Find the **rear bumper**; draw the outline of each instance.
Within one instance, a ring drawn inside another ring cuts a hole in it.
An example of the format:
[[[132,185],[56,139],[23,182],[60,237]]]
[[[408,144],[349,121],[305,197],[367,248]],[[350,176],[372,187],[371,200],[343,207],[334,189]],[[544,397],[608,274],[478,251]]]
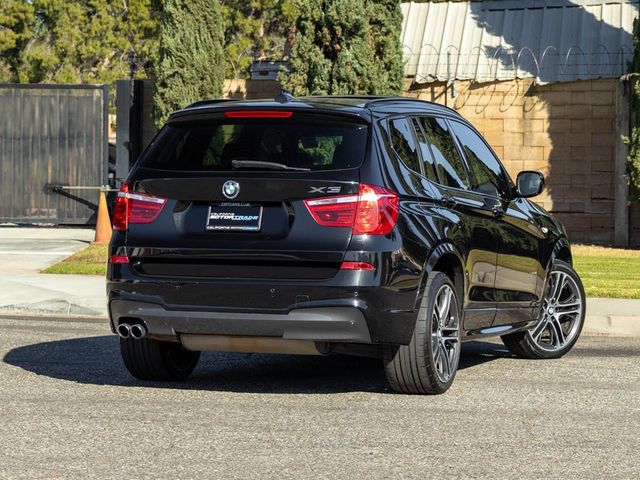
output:
[[[304,340],[369,344],[372,340],[364,315],[358,308],[345,306],[295,309],[285,314],[269,313],[248,313],[180,310],[169,310],[157,303],[129,300],[112,300],[108,306],[113,330],[124,319],[143,320],[150,336],[178,336],[182,334],[255,336],[274,337],[293,340]]]

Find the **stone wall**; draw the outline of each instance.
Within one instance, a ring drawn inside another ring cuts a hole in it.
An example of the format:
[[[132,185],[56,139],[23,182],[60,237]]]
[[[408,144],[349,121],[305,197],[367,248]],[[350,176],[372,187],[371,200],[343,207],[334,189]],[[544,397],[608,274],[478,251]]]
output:
[[[445,104],[455,109],[476,126],[492,146],[514,179],[520,170],[537,170],[546,174],[547,188],[535,201],[559,217],[567,228],[571,241],[606,244],[614,242],[614,156],[616,136],[615,129],[615,96],[618,79],[600,79],[547,85],[534,85],[531,80],[516,80],[483,84],[459,81],[447,88],[445,84],[406,85],[406,95]]]

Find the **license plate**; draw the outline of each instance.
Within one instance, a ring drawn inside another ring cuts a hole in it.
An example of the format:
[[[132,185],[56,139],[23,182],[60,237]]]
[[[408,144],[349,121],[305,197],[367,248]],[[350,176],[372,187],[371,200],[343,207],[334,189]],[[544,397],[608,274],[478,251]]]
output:
[[[206,226],[206,230],[211,231],[251,231],[256,232],[260,230],[262,218],[262,206],[244,203],[221,203],[212,205],[209,208]]]

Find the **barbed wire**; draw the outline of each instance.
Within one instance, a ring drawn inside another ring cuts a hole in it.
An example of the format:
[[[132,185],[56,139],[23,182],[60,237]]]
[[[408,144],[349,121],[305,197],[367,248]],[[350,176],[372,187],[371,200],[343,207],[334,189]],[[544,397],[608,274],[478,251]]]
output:
[[[426,43],[416,52],[406,45],[403,46],[406,74],[413,77],[418,83],[459,79],[482,81],[505,80],[520,78],[533,77],[542,82],[563,81],[603,77],[618,77],[627,73],[627,66],[633,55],[632,47],[621,46],[619,50],[611,51],[603,44],[599,44],[590,52],[585,52],[580,46],[574,45],[563,51],[552,45],[537,52],[526,46],[517,49],[502,45],[473,47],[469,52],[462,52],[455,44],[439,49],[435,45]]]

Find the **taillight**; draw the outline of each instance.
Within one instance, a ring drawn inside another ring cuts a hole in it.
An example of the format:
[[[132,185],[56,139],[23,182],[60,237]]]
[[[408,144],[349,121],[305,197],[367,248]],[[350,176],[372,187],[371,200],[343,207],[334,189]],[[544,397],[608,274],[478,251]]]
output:
[[[398,195],[393,191],[377,186],[365,185],[361,184],[359,190],[358,207],[354,224],[353,234],[379,234],[384,235],[390,233],[397,221],[399,207],[398,200]]]
[[[377,234],[384,235],[389,233],[395,226],[398,215],[398,195],[393,191],[377,186],[360,184],[358,195],[349,195],[319,198],[305,201],[305,205],[316,222],[322,226],[335,227],[351,227],[353,234]]]
[[[116,199],[113,212],[113,229],[126,231],[129,224],[144,224],[153,222],[159,215],[167,200],[149,195],[145,194],[129,192],[129,185],[125,182],[122,186]]]

